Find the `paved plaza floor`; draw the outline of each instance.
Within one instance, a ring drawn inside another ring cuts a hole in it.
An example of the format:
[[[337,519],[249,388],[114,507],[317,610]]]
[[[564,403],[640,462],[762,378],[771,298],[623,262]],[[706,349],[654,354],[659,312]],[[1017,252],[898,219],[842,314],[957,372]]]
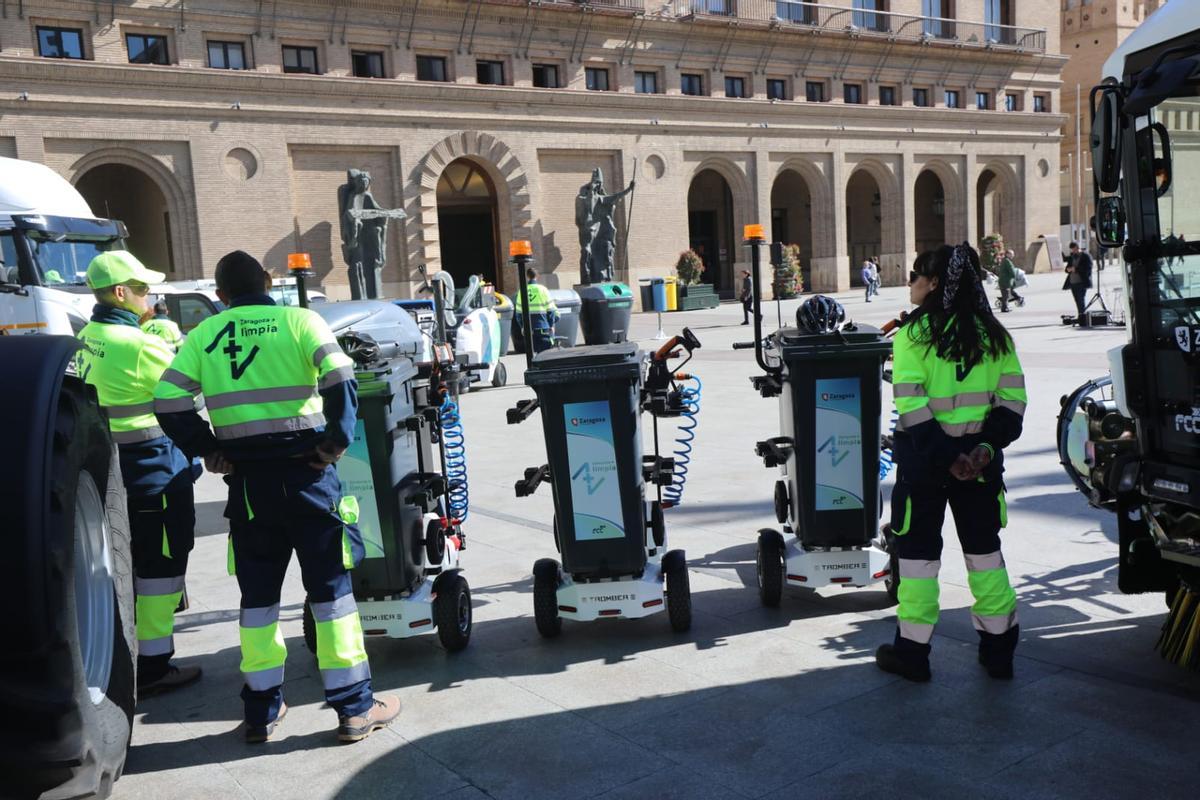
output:
[[[191,609],[179,617],[176,644],[181,663],[202,665],[205,677],[195,687],[140,703],[127,767],[114,796],[142,800],[202,798],[736,798],[748,797],[1195,798],[1200,781],[1200,676],[1168,665],[1152,650],[1166,609],[1161,595],[1123,596],[1116,589],[1116,518],[1089,508],[1059,467],[1053,435],[1061,395],[1106,370],[1105,351],[1124,341],[1122,330],[1078,330],[1059,324],[1072,305],[1058,275],[1033,276],[1026,307],[1005,315],[1027,373],[1030,400],[1024,435],[1008,452],[1009,524],[1002,541],[1018,596],[1021,632],[1014,682],[994,682],[978,667],[964,564],[948,518],[942,576],[943,615],[933,642],[933,682],[919,686],[878,671],[873,649],[893,636],[894,614],[883,589],[786,590],[781,608],[761,608],[755,586],[755,531],[774,522],[771,495],[776,476],[754,454],[754,442],[778,434],[778,400],[760,398],[750,387],[754,354],[729,347],[748,338],[738,305],[662,317],[668,333],[688,324],[704,343],[691,367],[705,382],[697,439],[683,505],[666,513],[672,545],[688,551],[695,617],[689,634],[673,634],[663,613],[638,621],[567,622],[558,640],[541,640],[533,624],[531,567],[537,558],[554,555],[549,487],[528,498],[514,498],[513,485],[526,468],[546,461],[539,420],[506,426],[504,409],[533,393],[522,384],[522,357],[508,356],[510,386],[469,393],[462,402],[468,452],[471,502],[465,568],[474,596],[475,631],[467,650],[448,655],[433,636],[367,642],[376,689],[401,695],[404,713],[392,728],[351,747],[335,743],[336,714],[323,705],[320,675],[302,640],[300,572],[293,561],[284,592],[281,623],[289,651],[285,692],[291,711],[272,743],[251,747],[242,742],[236,583],[227,575],[223,483],[207,475],[198,486],[198,532],[188,576]],[[907,306],[907,290],[897,286],[865,305],[860,291],[840,295],[852,319],[879,324]],[[654,314],[635,315],[632,333],[649,346],[657,328]],[[783,319],[793,319],[797,300],[781,304]],[[775,322],[775,303],[766,303],[766,320]]]

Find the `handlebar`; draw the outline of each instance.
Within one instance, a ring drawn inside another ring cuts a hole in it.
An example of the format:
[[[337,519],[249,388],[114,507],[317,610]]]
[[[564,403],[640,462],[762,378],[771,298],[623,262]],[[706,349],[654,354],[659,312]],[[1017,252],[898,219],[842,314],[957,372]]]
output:
[[[735,350],[754,349],[756,343],[752,341],[750,342],[736,342],[732,344],[732,349]]]
[[[654,360],[661,361],[679,356],[678,352],[673,352],[675,348],[682,345],[689,354],[694,350],[701,347],[701,343],[692,331],[685,327],[680,335],[674,336],[661,346],[654,354]]]

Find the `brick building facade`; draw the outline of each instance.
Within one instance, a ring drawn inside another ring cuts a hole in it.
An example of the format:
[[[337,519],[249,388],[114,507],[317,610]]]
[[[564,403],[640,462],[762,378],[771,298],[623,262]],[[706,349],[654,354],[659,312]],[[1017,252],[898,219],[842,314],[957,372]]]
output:
[[[98,214],[126,219],[134,252],[177,279],[208,276],[224,251],[244,248],[281,273],[289,252],[308,251],[331,297],[348,295],[338,229],[337,190],[351,167],[370,171],[375,199],[408,215],[390,228],[385,286],[391,295],[409,296],[421,267],[482,274],[511,289],[513,273],[504,263],[509,239],[528,238],[550,286],[570,287],[580,275],[573,197],[598,166],[610,193],[637,179],[633,202],[618,203],[618,274],[626,282],[669,273],[679,253],[690,246],[704,255],[708,280],[729,292],[748,257],[740,243],[741,225],[761,221],[774,239],[799,244],[810,289],[846,289],[864,255],[881,255],[885,283],[901,283],[918,248],[1001,232],[1025,264],[1046,266],[1039,235],[1056,232],[1061,135],[1059,9],[1038,0],[847,0],[822,4],[783,0],[605,0],[593,3],[509,0],[122,0],[5,2],[0,44],[0,154],[47,163],[77,185]]]

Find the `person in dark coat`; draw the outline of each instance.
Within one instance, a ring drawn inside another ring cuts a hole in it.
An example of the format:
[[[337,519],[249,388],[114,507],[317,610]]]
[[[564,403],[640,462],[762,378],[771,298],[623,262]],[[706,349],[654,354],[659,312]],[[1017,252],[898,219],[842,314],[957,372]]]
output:
[[[1092,287],[1092,278],[1093,262],[1091,256],[1076,243],[1072,242],[1069,247],[1070,254],[1066,268],[1067,275],[1062,289],[1071,291],[1077,310],[1077,321],[1081,321],[1085,313],[1085,303],[1087,290]]]
[[[750,324],[750,314],[753,302],[753,298],[751,274],[749,270],[743,270],[741,274],[742,276],[741,288],[739,298],[742,304],[744,320],[742,325],[746,325]]]

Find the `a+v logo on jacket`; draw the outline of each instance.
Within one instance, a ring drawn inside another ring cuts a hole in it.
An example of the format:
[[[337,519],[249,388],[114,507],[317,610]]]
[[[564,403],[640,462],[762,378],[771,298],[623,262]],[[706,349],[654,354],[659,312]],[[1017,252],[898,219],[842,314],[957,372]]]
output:
[[[222,339],[227,336],[228,342],[222,351],[229,356],[231,376],[234,380],[239,380],[261,349],[255,344],[244,360],[239,363],[238,356],[245,348],[238,344],[236,336],[236,321],[230,320],[218,333],[209,345],[205,348],[205,352],[211,354],[217,347]]]

